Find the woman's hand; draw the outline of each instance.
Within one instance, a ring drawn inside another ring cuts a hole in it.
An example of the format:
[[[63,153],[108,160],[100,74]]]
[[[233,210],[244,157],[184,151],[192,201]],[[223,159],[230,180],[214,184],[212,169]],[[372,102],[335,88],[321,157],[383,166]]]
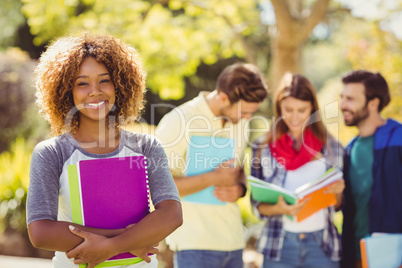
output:
[[[150,263],[151,261],[150,256],[149,258],[148,254],[158,254],[159,252],[159,251],[156,247],[160,244],[158,243],[157,243],[153,245],[152,246],[138,249],[129,252],[132,254],[144,260],[145,262]],[[135,226],[135,223],[129,225],[125,228],[126,230],[131,228],[131,227]]]
[[[84,239],[84,241],[76,247],[66,253],[68,258],[74,258],[74,264],[88,264],[87,268],[93,268],[97,265],[105,261],[111,257],[119,253],[109,241],[107,237],[82,230],[80,228],[74,227],[70,224],[69,228],[72,233]]]
[[[160,244],[158,243],[149,247],[135,250],[129,252],[132,254],[144,260],[145,262],[150,263],[151,261],[150,256],[149,258],[148,254],[158,254],[159,252],[159,251],[156,247]]]
[[[269,216],[278,215],[287,215],[296,216],[302,208],[310,199],[308,198],[294,205],[290,205],[284,200],[283,196],[279,196],[278,201],[276,204],[261,203],[258,207],[258,211],[259,211],[261,215]]]
[[[290,205],[285,201],[283,196],[279,196],[278,201],[276,205],[279,212],[281,212],[277,214],[291,215],[289,216],[296,216],[307,202],[310,200],[308,199],[306,199],[299,203],[294,205]]]
[[[76,235],[84,238],[84,242],[79,245],[75,248],[67,253],[67,258],[74,258],[74,264],[80,264],[89,263],[87,268],[91,268],[105,261],[111,257],[118,254],[120,252],[114,252],[112,249],[112,245],[108,242],[108,238],[88,232],[84,231],[79,228],[71,226],[70,231]],[[130,253],[144,260],[146,262],[150,264],[151,260],[148,254],[157,254],[160,252],[156,247],[160,244],[158,243],[148,247],[142,248],[130,251]],[[134,226],[136,224],[131,224],[124,229],[128,229]]]

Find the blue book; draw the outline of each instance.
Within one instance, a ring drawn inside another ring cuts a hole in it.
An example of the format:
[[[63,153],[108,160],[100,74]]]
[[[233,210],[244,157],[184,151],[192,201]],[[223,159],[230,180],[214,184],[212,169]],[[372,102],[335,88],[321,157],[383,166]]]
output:
[[[232,139],[221,137],[199,136],[191,136],[186,158],[187,169],[184,175],[189,176],[197,175],[213,171],[220,163],[234,158],[234,149],[235,141]],[[214,187],[209,187],[196,193],[183,197],[183,201],[202,204],[217,205],[223,205],[227,202],[222,202],[213,195]]]
[[[362,267],[365,268],[385,268],[383,267],[398,268],[402,263],[402,234],[394,234],[372,233],[374,234],[370,237],[365,238],[360,241],[362,261]]]

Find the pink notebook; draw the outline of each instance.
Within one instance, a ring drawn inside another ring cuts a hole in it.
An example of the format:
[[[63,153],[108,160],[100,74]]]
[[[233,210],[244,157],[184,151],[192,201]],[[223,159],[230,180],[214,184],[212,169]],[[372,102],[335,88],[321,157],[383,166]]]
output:
[[[75,165],[69,165],[68,170],[70,196],[73,222],[86,226],[109,229],[113,229],[124,228],[131,224],[138,222],[148,214],[150,210],[146,157],[142,156],[127,157],[85,160],[80,161]],[[124,253],[115,256],[96,267],[108,267],[112,266],[134,264],[143,260],[129,253]]]

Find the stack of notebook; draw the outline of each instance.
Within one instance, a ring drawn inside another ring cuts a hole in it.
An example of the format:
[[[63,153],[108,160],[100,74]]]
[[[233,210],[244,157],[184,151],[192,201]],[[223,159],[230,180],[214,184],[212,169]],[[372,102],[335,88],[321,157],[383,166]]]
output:
[[[148,214],[150,210],[146,157],[142,156],[132,156],[130,157],[124,157],[101,159],[83,160],[74,165],[68,166],[68,172],[72,217],[72,222],[86,226],[107,229],[116,229],[125,228],[129,225],[138,222]],[[134,264],[143,260],[129,253],[122,253],[97,266],[98,267],[105,267]],[[86,267],[84,264],[79,267]]]

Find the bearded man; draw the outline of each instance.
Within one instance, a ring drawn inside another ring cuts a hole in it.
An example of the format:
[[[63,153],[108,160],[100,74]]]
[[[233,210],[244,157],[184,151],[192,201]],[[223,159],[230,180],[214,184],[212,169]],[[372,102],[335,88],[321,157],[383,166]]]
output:
[[[402,124],[392,119],[385,119],[381,117],[380,112],[391,100],[387,83],[380,73],[374,73],[363,70],[357,70],[349,73],[342,78],[343,88],[340,101],[340,106],[346,126],[356,126],[359,132],[358,136],[353,139],[345,149],[344,177],[345,183],[343,210],[344,217],[342,238],[343,258],[342,267],[361,267],[359,240],[375,232],[392,233],[402,233]]]

